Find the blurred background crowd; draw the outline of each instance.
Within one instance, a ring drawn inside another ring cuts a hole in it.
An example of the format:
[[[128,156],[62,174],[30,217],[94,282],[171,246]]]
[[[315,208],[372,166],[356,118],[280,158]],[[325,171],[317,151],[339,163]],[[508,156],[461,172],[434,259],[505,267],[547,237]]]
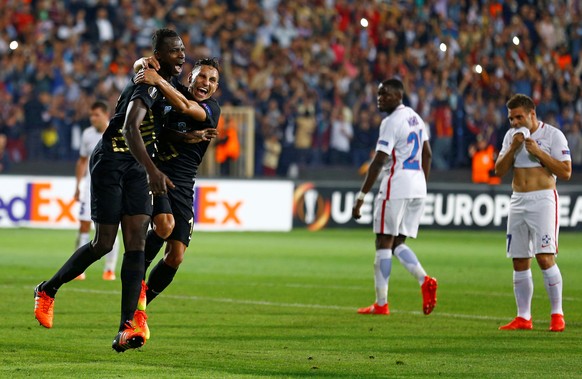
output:
[[[131,77],[134,60],[149,55],[152,31],[164,27],[175,29],[184,39],[189,64],[203,56],[218,57],[222,66],[220,88],[216,96],[221,105],[250,106],[256,111],[255,175],[289,175],[290,168],[345,166],[357,168],[370,159],[383,115],[376,110],[376,92],[379,81],[393,77],[402,78],[406,88],[406,103],[414,107],[430,126],[434,169],[441,170],[471,166],[470,152],[478,138],[499,149],[507,126],[505,102],[512,93],[524,93],[535,99],[539,119],[562,129],[569,140],[574,166],[582,164],[582,100],[580,83],[582,72],[582,3],[578,0],[383,0],[0,0],[0,172],[9,170],[13,163],[43,160],[76,161],[81,131],[89,125],[89,106],[96,99],[106,99],[113,110],[119,93]]]

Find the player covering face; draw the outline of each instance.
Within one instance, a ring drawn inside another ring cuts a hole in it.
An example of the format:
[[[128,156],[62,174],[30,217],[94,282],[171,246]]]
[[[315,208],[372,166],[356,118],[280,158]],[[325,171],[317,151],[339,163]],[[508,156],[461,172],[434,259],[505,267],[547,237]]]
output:
[[[534,257],[542,272],[544,283],[550,302],[551,310],[549,331],[560,332],[565,329],[564,313],[562,307],[562,274],[555,260],[558,250],[559,218],[559,197],[556,188],[556,179],[569,180],[572,172],[570,152],[566,138],[559,129],[537,119],[535,104],[531,98],[522,94],[516,94],[510,98],[506,104],[511,128],[506,133],[500,153],[495,166],[496,175],[502,176],[512,171],[512,193],[507,224],[506,255],[512,259],[514,292],[517,308],[517,316],[508,324],[500,326],[500,330],[533,329],[531,306],[534,286],[530,263]]]

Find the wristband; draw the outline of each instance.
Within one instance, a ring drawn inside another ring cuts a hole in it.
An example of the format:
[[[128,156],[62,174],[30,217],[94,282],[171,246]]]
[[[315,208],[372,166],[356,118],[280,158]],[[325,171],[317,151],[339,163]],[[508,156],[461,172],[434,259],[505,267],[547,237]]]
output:
[[[366,195],[366,193],[364,193],[361,191],[359,191],[356,195],[356,200],[363,201]]]

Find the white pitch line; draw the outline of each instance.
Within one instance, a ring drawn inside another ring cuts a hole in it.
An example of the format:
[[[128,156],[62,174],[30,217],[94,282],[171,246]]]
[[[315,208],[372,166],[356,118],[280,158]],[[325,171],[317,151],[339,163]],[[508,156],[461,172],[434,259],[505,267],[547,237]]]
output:
[[[350,311],[354,312],[358,307],[348,306],[327,305],[315,304],[287,303],[252,300],[246,300],[227,298],[217,298],[200,296],[170,295],[164,294],[164,297],[174,299],[198,301],[209,301],[221,303],[226,303],[252,305],[309,309],[325,309]],[[463,319],[467,319],[495,321],[504,321],[506,318],[493,317],[489,316],[462,314],[458,314],[435,312],[432,315],[436,316]],[[117,291],[109,291],[82,289],[73,288],[67,290],[76,292],[89,293],[105,294],[109,295],[113,294],[118,295]],[[403,314],[422,315],[421,311],[405,311],[397,310],[390,308],[391,313]]]
[[[208,301],[220,303],[225,303],[279,307],[313,309],[324,309],[350,311],[354,311],[358,307],[350,306],[326,305],[316,304],[288,303],[254,300],[247,300],[227,298],[219,298],[200,296],[192,296],[164,294],[163,296],[166,298],[197,301]],[[443,317],[472,320],[501,321],[506,321],[507,317],[503,318],[490,316],[467,314],[446,313],[438,312],[438,307],[436,311],[430,315],[434,317]],[[108,295],[119,295],[119,291],[111,291],[73,288],[68,288],[67,291]],[[422,315],[421,311],[404,311],[391,308],[391,313],[401,314]],[[2,285],[1,287],[14,287],[9,285]],[[498,294],[500,297],[505,295]],[[308,284],[306,287],[310,287]]]

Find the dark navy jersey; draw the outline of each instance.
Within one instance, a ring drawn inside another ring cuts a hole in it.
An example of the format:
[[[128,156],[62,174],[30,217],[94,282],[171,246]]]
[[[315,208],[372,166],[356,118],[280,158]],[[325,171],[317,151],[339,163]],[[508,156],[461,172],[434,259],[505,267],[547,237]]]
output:
[[[136,99],[141,99],[148,109],[146,114],[140,126],[140,133],[149,154],[153,156],[154,150],[154,145],[157,135],[163,124],[166,111],[168,110],[166,100],[162,93],[155,86],[151,86],[144,84],[134,84],[133,77],[121,93],[116,106],[115,113],[102,137],[103,141],[103,147],[108,151],[125,155],[131,155],[125,139],[122,133],[122,128],[125,121],[127,108],[130,102]],[[172,84],[176,85],[177,80],[173,79]]]
[[[175,183],[181,183],[190,185],[194,182],[198,168],[209,145],[208,141],[196,143],[172,142],[166,137],[163,130],[157,145],[156,162],[159,169],[163,172]],[[209,128],[216,128],[218,123],[221,111],[220,107],[217,101],[211,98],[198,104],[206,111],[206,120],[202,122],[196,121],[190,117],[173,110],[168,113],[165,121],[164,128],[169,129],[173,131],[182,133],[194,130],[201,130]]]

